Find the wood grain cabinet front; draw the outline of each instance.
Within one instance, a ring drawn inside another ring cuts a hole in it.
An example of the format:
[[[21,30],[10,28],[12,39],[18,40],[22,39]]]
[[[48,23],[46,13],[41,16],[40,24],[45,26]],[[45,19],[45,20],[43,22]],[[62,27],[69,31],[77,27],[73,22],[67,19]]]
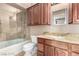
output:
[[[43,22],[42,23],[46,25],[46,24],[50,24],[51,12],[51,4],[43,3]]]
[[[79,53],[79,45],[75,44],[72,44],[72,51],[75,52]]]
[[[51,16],[51,4],[49,3],[39,3],[37,4],[36,4],[31,7],[27,8],[27,12],[28,24],[29,25],[35,26],[36,25],[49,25],[50,23],[51,18],[50,20]]]
[[[33,14],[34,20],[33,18],[34,24],[35,25],[39,25],[40,23],[40,4],[37,4],[33,6]]]
[[[72,8],[73,6],[73,23],[79,23],[79,3],[73,3]]]
[[[37,41],[38,39],[38,43],[42,43],[43,44],[45,40],[43,39],[45,38],[39,38],[38,36]]]
[[[55,51],[55,56],[68,56],[68,54],[69,56],[68,51],[62,49],[56,48]]]
[[[63,49],[68,49],[68,47],[67,43],[59,41],[55,41],[55,45],[53,46]]]
[[[27,21],[28,25],[33,25],[34,23],[33,19],[34,21],[33,13],[33,7],[29,8],[27,10],[27,18],[28,20]]]
[[[73,8],[72,3],[69,3],[68,10],[69,10],[68,17],[69,18],[68,23],[71,24],[73,23]]]
[[[44,45],[40,43],[38,43],[37,46],[39,51],[44,52]]]
[[[73,56],[79,56],[79,53],[73,52],[70,54]]]
[[[45,46],[45,56],[54,56],[54,47],[46,45]]]
[[[68,19],[69,23],[70,24],[74,23],[75,24],[79,24],[79,3],[69,3],[69,9],[68,7],[69,13],[69,18],[68,16],[69,20]]]
[[[77,44],[66,42],[54,40],[52,40],[44,38],[38,38],[37,49],[38,55],[49,56],[79,56],[79,44]]]
[[[39,51],[37,51],[37,56],[44,56],[44,53]]]
[[[45,44],[53,46],[55,46],[55,41],[53,40],[46,39],[45,42]]]

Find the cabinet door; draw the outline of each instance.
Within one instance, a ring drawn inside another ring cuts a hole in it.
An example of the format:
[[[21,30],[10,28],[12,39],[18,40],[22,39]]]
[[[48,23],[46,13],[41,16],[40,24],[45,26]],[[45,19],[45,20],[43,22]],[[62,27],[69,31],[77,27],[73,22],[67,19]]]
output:
[[[43,3],[40,3],[40,24],[43,25]]]
[[[28,25],[33,25],[34,23],[34,22],[33,18],[34,20],[33,15],[33,7],[29,8],[27,10],[27,18],[28,20],[27,21]]]
[[[79,22],[79,3],[77,3],[77,18]]]
[[[40,23],[41,25],[45,25],[50,24],[51,16],[51,4],[49,3],[41,3],[40,6]]]
[[[37,56],[44,56],[44,53],[39,51],[37,51]]]
[[[72,3],[69,3],[68,9],[69,11],[69,17],[67,18],[69,18],[68,22],[69,24],[73,23],[73,10]]]
[[[33,6],[33,13],[34,21],[34,25],[39,25],[40,23],[40,6],[41,5],[37,4]]]
[[[73,3],[72,7],[73,5],[73,22],[75,23],[79,23],[79,3]]]
[[[72,52],[72,56],[79,56],[79,53]]]
[[[46,25],[50,24],[51,11],[51,4],[49,3],[38,3],[40,4],[35,4],[35,5],[27,9],[28,24],[31,25]]]
[[[51,11],[51,4],[45,3],[43,5],[43,24],[50,24]]]
[[[58,56],[68,56],[68,51],[62,49],[56,48],[55,51],[55,55]]]
[[[46,45],[45,46],[45,56],[54,56],[54,47],[53,47]]]
[[[38,43],[37,46],[38,50],[42,52],[44,52],[44,44],[40,43]]]

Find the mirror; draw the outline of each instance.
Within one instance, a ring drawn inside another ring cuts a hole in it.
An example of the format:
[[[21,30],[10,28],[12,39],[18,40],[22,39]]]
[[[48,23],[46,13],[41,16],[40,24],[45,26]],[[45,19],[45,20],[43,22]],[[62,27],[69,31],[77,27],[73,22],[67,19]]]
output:
[[[58,4],[54,6],[52,6],[52,16],[53,24],[56,25],[64,25],[68,23],[68,11],[67,7],[68,9],[67,5],[69,4]]]

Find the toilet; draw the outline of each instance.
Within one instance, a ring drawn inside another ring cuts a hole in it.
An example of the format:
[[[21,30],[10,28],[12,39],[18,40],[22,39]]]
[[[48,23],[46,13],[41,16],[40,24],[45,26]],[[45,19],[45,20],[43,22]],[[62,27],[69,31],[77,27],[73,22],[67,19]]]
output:
[[[37,46],[36,48],[37,41],[37,37],[35,36],[31,36],[31,38],[32,42],[26,43],[23,47],[23,51],[25,52],[25,56],[30,56],[34,55],[37,51]]]

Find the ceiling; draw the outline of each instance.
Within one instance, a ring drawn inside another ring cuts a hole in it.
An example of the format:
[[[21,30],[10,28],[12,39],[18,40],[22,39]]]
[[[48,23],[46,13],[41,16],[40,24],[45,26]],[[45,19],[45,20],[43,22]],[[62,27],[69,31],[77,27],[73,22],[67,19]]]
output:
[[[27,8],[34,5],[35,4],[37,3],[15,3],[18,5],[26,9]]]
[[[24,10],[29,7],[34,5],[36,3],[0,3],[0,10],[2,10],[10,12],[15,12],[13,13],[17,12],[21,12],[19,11]]]
[[[0,10],[6,11],[9,12],[20,12],[21,10],[11,6],[6,4],[7,3],[0,3]]]

